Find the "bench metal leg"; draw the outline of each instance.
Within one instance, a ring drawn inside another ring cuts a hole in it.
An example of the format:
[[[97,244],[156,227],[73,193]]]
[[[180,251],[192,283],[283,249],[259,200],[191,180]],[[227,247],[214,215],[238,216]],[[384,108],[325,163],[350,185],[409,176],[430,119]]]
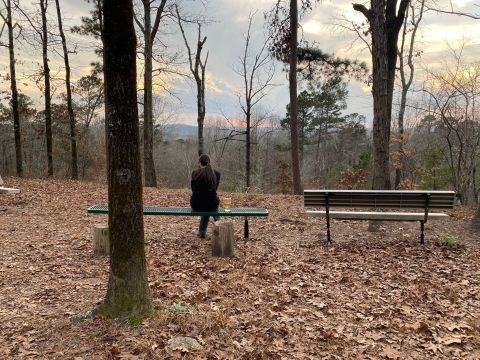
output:
[[[248,219],[249,218],[245,217],[244,226],[244,240],[248,240],[249,236],[249,228]]]
[[[421,227],[420,242],[422,244],[424,244],[424,227],[425,221],[420,221]]]
[[[331,242],[330,224],[329,209],[330,211],[329,200],[329,194],[327,191],[325,195],[326,207],[326,213],[327,231],[327,244],[330,244]]]
[[[330,223],[330,219],[328,215],[326,219],[327,221],[327,242],[329,245],[332,241],[331,238]]]

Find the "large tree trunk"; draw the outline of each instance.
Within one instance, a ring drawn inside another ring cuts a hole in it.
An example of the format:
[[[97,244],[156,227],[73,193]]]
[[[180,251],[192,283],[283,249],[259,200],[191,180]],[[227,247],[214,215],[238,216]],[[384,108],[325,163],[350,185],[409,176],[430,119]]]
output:
[[[152,100],[153,96],[152,81],[152,47],[153,39],[151,38],[152,32],[150,1],[143,1],[144,7],[145,25],[144,32],[145,51],[144,56],[145,67],[144,80],[144,166],[145,186],[150,187],[156,187],[157,183],[155,167],[153,155],[153,134],[154,130],[153,123],[153,113]]]
[[[371,0],[371,8],[367,9],[363,4],[353,4],[353,8],[363,14],[369,21],[372,39],[373,84],[372,88],[374,107],[373,134],[373,156],[374,162],[373,189],[391,189],[389,162],[389,147],[391,120],[392,104],[396,65],[398,51],[397,47],[398,35],[404,20],[406,10],[410,0],[401,0],[397,13],[397,0]]]
[[[21,129],[18,100],[18,94],[16,78],[15,57],[14,49],[13,28],[13,24],[11,8],[11,0],[7,0],[7,22],[9,43],[10,77],[12,96],[12,101],[11,99],[13,118],[15,147],[16,161],[16,168],[17,176],[21,177],[24,175],[23,164]]]
[[[251,184],[251,130],[251,104],[247,102],[246,109],[247,109],[246,118],[246,185],[247,191]]]
[[[391,128],[391,121],[393,101],[393,97],[395,78],[396,66],[398,54],[398,45],[397,47],[399,33],[395,25],[398,20],[396,14],[396,1],[387,1],[386,18],[387,44],[388,74],[388,103],[389,123]],[[398,187],[400,182],[401,172],[397,171],[401,169],[396,169],[395,178],[395,187]],[[399,125],[399,130],[402,135],[404,133],[403,124],[403,117],[402,119],[401,130]],[[399,151],[403,151],[403,145],[401,142],[399,146]],[[389,140],[390,138],[390,129],[389,131]],[[402,159],[400,156],[400,162]]]
[[[389,88],[390,82],[388,78],[389,72],[388,59],[384,58],[387,53],[387,30],[385,24],[385,0],[372,0],[371,30],[372,34],[372,54],[373,76],[373,84],[372,88],[373,98],[374,117],[373,122],[373,156],[374,164],[373,189],[391,189],[390,179],[389,158],[390,122],[391,104],[389,103],[390,97]]]
[[[40,0],[41,15],[42,21],[42,52],[43,64],[44,86],[45,117],[46,140],[47,152],[47,173],[49,177],[53,176],[53,151],[52,128],[51,103],[50,75],[50,71],[48,61],[48,36],[46,12],[47,12],[47,0]]]
[[[290,0],[290,41],[289,91],[290,95],[291,142],[291,150],[292,164],[293,180],[294,194],[302,194],[302,188],[299,163],[299,151],[298,128],[297,105],[297,57],[298,43],[297,39],[298,35],[298,7],[297,0]]]
[[[133,24],[133,8],[131,0],[104,0],[104,35],[106,104],[108,164],[109,231],[111,248],[110,253],[110,273],[106,297],[98,312],[106,316],[136,322],[152,314],[153,308],[147,278],[147,271],[144,245],[142,188],[139,143],[139,127],[136,85],[136,39]]]
[[[62,17],[60,7],[59,0],[55,0],[56,4],[57,14],[57,19],[59,28],[59,32],[61,37],[64,57],[65,69],[66,95],[67,95],[67,107],[69,116],[70,126],[71,159],[71,163],[72,171],[71,175],[72,179],[77,180],[78,178],[78,158],[77,154],[76,133],[76,122],[73,106],[70,77],[71,77],[71,71],[69,63],[69,56],[67,47],[66,42],[66,38],[63,29],[62,21]]]

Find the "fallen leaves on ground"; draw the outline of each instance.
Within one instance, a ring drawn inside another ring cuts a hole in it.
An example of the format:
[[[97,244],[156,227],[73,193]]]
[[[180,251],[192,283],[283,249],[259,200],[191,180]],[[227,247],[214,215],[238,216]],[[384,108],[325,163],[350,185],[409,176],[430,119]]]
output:
[[[210,257],[210,241],[196,238],[197,218],[175,217],[145,217],[146,249],[151,292],[157,312],[141,326],[133,328],[100,317],[73,323],[69,317],[95,308],[105,295],[108,276],[108,258],[93,257],[93,226],[107,221],[106,216],[87,214],[86,209],[94,204],[107,202],[106,188],[103,184],[62,180],[28,180],[8,177],[5,182],[22,190],[20,194],[0,196],[0,236],[2,240],[0,270],[0,359],[162,359],[173,358],[208,359],[423,359],[479,359],[480,353],[479,238],[468,227],[468,209],[447,221],[426,223],[426,246],[419,245],[419,229],[416,223],[383,223],[378,232],[368,232],[368,222],[333,221],[332,230],[334,245],[325,245],[325,220],[305,217],[301,196],[246,194],[230,194],[235,207],[265,207],[271,212],[268,218],[252,218],[250,222],[251,241],[242,241],[242,219],[234,219],[237,242],[235,257],[226,259]],[[144,191],[145,205],[172,206],[189,206],[189,190],[148,189]],[[194,337],[204,348],[196,353],[182,352],[167,354],[165,347],[169,340],[180,336]],[[449,248],[439,245],[446,234],[457,238],[457,246]],[[182,304],[188,312],[171,313],[167,310],[173,304]]]

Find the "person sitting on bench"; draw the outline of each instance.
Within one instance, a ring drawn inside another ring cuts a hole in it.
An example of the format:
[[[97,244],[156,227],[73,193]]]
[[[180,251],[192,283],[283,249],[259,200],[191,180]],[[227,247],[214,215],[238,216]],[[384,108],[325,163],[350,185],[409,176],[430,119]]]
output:
[[[217,192],[221,175],[218,171],[213,169],[211,165],[209,156],[203,153],[199,158],[199,168],[192,172],[191,184],[192,194],[190,200],[190,205],[194,211],[199,211],[212,212],[217,211],[220,201]],[[197,236],[204,240],[206,234],[209,220],[209,216],[201,216],[198,233]],[[218,216],[213,218],[218,221]]]

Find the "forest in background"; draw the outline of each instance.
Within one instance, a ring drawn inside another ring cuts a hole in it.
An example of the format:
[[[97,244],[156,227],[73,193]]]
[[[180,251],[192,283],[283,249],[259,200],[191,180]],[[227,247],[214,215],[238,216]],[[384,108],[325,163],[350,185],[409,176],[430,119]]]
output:
[[[191,172],[196,166],[196,156],[201,151],[208,153],[223,174],[222,185],[223,190],[280,193],[292,193],[290,104],[283,104],[285,116],[281,116],[261,104],[273,84],[273,73],[282,67],[268,34],[261,45],[250,43],[252,22],[263,20],[261,14],[250,13],[239,48],[239,61],[233,69],[246,85],[238,92],[239,118],[209,115],[205,107],[205,70],[208,66],[208,56],[215,56],[214,44],[205,52],[208,41],[201,33],[213,20],[204,13],[190,13],[184,2],[164,1],[134,1],[139,59],[138,81],[140,112],[140,138],[146,186],[188,187]],[[15,105],[10,89],[3,91],[0,109],[0,171],[2,175],[20,175],[28,177],[59,177],[106,181],[103,68],[102,1],[92,1],[91,17],[82,18],[81,23],[67,29],[62,29],[61,2],[41,0],[39,4],[25,5],[15,0],[4,0],[2,14],[5,25],[2,34],[2,45],[10,52],[10,69],[4,73],[4,81],[10,83],[24,63],[11,58],[15,47],[29,48],[43,56],[44,61],[30,78],[42,93],[41,102],[18,91]],[[392,187],[400,189],[453,189],[464,204],[477,204],[479,194],[479,116],[480,62],[463,54],[468,41],[453,44],[447,49],[441,67],[422,65],[422,51],[415,38],[425,12],[439,11],[423,0],[416,0],[408,5],[402,30],[399,36],[397,66],[389,145]],[[348,112],[348,81],[372,82],[369,66],[345,59],[331,67],[332,59],[307,39],[299,41],[298,93],[296,106],[301,179],[304,187],[370,189],[374,170],[371,120],[360,114]],[[197,90],[199,134],[195,137],[175,136],[172,125],[184,105],[175,100],[175,94],[164,91],[161,96],[153,90],[161,82],[167,83],[171,73],[190,78]],[[67,59],[75,56],[75,36],[90,38],[95,44],[98,57],[92,64],[91,73],[71,81]],[[364,23],[355,23],[342,19],[337,26],[348,28],[368,45],[370,35]],[[164,40],[173,33],[183,35],[174,47],[167,45]],[[61,67],[50,69],[50,56],[62,59]],[[316,7],[302,6],[301,12],[318,11]],[[266,18],[265,27],[271,26]]]

